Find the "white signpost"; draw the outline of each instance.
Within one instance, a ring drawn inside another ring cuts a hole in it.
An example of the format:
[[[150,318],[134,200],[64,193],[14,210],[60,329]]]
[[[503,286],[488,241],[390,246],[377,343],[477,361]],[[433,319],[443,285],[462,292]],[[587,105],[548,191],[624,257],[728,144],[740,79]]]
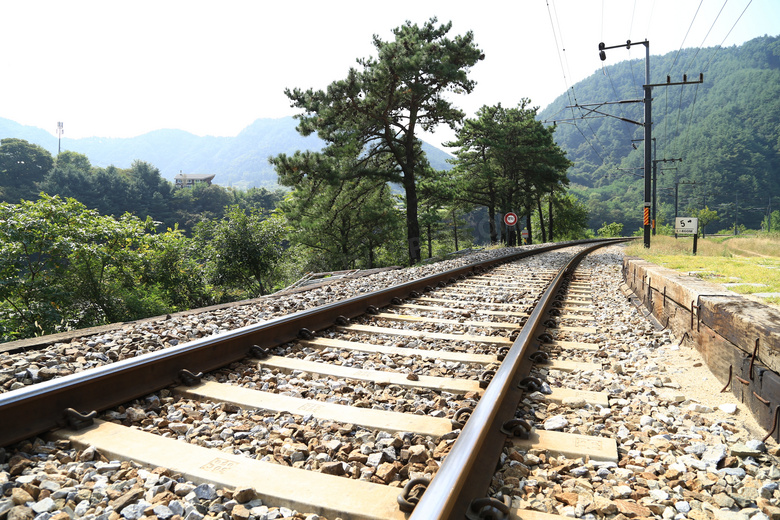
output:
[[[695,256],[697,252],[698,230],[698,218],[684,217],[677,217],[675,220],[675,234],[682,234],[693,235],[693,247],[692,252]]]
[[[682,217],[677,217],[675,220],[675,234],[698,234],[698,218]]]

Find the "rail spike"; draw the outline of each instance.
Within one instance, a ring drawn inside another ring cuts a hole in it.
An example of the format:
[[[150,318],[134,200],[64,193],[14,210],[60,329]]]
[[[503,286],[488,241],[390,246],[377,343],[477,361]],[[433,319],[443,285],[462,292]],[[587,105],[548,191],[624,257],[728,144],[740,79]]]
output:
[[[430,483],[430,479],[423,477],[417,477],[419,478],[412,479],[405,485],[400,495],[398,495],[397,499],[400,511],[407,513],[411,513],[419,501]]]
[[[501,428],[501,432],[509,436],[517,437],[519,438],[528,439],[531,431],[532,427],[525,419],[512,419],[504,423]]]
[[[496,374],[496,370],[490,369],[483,371],[479,378],[479,387],[483,389],[487,388],[490,382]]]
[[[457,410],[451,419],[451,423],[454,429],[462,429],[470,417],[474,409],[470,407],[465,407]]]
[[[548,333],[543,333],[537,337],[537,340],[542,343],[550,343],[554,341],[554,339],[552,335]]]
[[[543,364],[549,362],[549,355],[547,352],[539,350],[539,351],[534,352],[529,356],[532,361],[536,363]]]
[[[540,391],[542,387],[542,383],[540,379],[532,376],[528,376],[523,379],[518,383],[518,387],[530,392]]]
[[[250,356],[257,359],[267,359],[270,355],[270,350],[266,348],[262,347],[258,345],[251,345],[249,352]]]
[[[314,337],[314,333],[310,330],[306,328],[301,328],[298,333],[298,337],[302,339],[309,340],[313,340],[315,336]]]
[[[186,386],[194,386],[200,383],[203,375],[203,371],[195,374],[190,371],[186,369],[179,370],[178,376],[181,382]]]
[[[69,428],[73,430],[82,430],[94,424],[94,420],[97,416],[97,412],[93,410],[87,414],[83,414],[72,408],[66,408],[64,412],[65,420]]]
[[[510,496],[504,496],[503,500],[487,497],[474,499],[470,505],[465,517],[469,520],[505,520],[509,518],[511,502]]]

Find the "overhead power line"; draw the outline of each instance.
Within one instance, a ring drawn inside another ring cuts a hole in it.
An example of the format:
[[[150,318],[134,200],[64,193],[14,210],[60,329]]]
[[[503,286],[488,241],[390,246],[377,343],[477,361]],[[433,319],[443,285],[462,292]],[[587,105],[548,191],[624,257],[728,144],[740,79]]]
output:
[[[700,3],[692,19],[687,32],[686,32],[685,36],[682,41],[668,72],[667,71],[667,75],[671,75],[672,69],[677,62],[678,59],[687,38],[693,25],[704,0],[700,0]]]
[[[550,20],[553,36],[566,89],[566,93],[569,100],[569,108],[571,108],[571,120],[577,130],[585,140],[603,165],[604,159],[576,122],[575,112],[573,107],[577,105],[577,99],[573,85],[569,87],[567,73],[568,65],[568,61],[565,57],[565,47],[563,43],[563,37],[559,22],[556,24],[558,20],[557,11],[553,3],[551,8],[551,2],[548,0],[546,3],[548,10],[548,16]],[[597,139],[596,133],[586,120],[588,128],[595,139]],[[555,15],[553,18],[553,11]]]
[[[744,14],[749,6],[750,6],[753,0],[749,0],[742,12],[724,37],[720,44],[717,46],[710,59],[702,70],[703,72],[706,71],[709,65],[712,61],[717,53],[720,49],[725,41],[733,30],[736,25]]]

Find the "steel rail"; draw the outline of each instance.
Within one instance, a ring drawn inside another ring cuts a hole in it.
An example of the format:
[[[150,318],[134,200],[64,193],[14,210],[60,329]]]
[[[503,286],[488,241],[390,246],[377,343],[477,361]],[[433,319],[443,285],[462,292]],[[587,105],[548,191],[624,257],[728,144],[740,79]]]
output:
[[[252,346],[271,347],[297,339],[304,328],[313,331],[326,329],[343,317],[349,319],[364,314],[370,306],[381,307],[389,305],[396,298],[408,298],[411,293],[424,291],[462,276],[472,275],[485,268],[558,249],[595,242],[594,240],[559,243],[534,249],[515,252],[482,262],[477,262],[458,268],[352,298],[284,316],[147,354],[0,394],[0,446],[5,446],[67,424],[66,409],[73,409],[83,413],[106,410],[179,382],[181,371],[186,369],[193,373],[213,371],[249,356]]]
[[[472,413],[440,468],[416,505],[409,520],[439,520],[458,519],[477,518],[478,511],[470,511],[473,500],[485,498],[507,435],[501,432],[502,424],[514,418],[515,411],[523,395],[523,391],[518,386],[519,381],[529,373],[532,363],[529,358],[530,349],[544,320],[545,313],[551,308],[554,298],[565,278],[571,274],[583,257],[606,244],[602,243],[590,247],[575,255],[565,267],[560,270],[543,294]]]

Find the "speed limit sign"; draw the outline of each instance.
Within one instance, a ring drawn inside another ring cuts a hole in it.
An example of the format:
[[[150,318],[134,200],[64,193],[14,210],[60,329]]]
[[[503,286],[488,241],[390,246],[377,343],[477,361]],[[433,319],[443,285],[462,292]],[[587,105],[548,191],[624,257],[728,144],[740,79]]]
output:
[[[511,226],[516,224],[518,220],[518,218],[516,214],[512,212],[510,212],[504,215],[504,222],[507,226]]]

